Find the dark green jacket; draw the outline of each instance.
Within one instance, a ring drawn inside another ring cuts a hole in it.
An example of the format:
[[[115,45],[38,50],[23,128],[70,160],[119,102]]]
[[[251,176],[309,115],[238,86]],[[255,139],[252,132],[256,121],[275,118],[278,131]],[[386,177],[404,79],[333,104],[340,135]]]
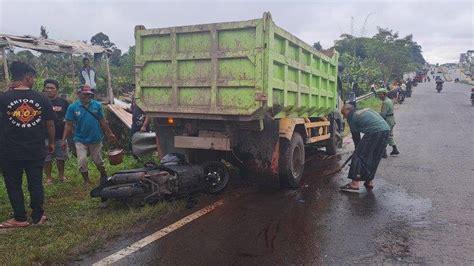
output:
[[[357,145],[360,140],[360,132],[365,134],[369,133],[373,133],[385,131],[389,131],[390,127],[384,119],[380,115],[380,114],[368,108],[360,110],[355,110],[350,113],[347,118],[350,128],[354,142]]]

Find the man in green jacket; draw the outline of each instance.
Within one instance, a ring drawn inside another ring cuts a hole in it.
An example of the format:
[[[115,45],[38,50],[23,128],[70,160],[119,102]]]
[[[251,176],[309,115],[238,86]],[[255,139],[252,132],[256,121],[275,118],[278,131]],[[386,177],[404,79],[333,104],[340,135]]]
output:
[[[392,146],[392,151],[389,155],[398,155],[399,151],[394,140],[393,133],[393,129],[396,123],[395,120],[393,103],[391,99],[387,97],[388,92],[387,90],[382,88],[376,91],[378,96],[382,101],[382,105],[380,114],[384,119],[390,127],[390,133],[388,139],[388,145]],[[385,149],[383,156],[383,158],[387,158],[386,150]]]
[[[356,110],[354,106],[350,104],[345,104],[341,111],[343,115],[347,120],[351,131],[355,147],[348,176],[352,181],[341,188],[342,191],[355,192],[359,192],[359,185],[360,181],[365,181],[364,186],[368,189],[372,189],[374,186],[373,180],[384,150],[387,144],[387,139],[390,131],[390,127],[378,113],[368,108],[360,110]],[[364,134],[361,140],[361,133]]]

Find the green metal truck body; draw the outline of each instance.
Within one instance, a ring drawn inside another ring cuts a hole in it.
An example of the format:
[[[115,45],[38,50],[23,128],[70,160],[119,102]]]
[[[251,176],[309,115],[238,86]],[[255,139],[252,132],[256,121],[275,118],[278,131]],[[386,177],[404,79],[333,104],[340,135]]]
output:
[[[265,13],[262,19],[235,22],[152,29],[137,27],[135,31],[136,45],[136,94],[138,105],[149,115],[155,117],[167,117],[247,121],[260,119],[269,112],[273,118],[294,117],[322,117],[335,109],[337,98],[337,67],[338,55],[336,51],[331,58],[317,51],[290,33],[275,25],[269,13]]]

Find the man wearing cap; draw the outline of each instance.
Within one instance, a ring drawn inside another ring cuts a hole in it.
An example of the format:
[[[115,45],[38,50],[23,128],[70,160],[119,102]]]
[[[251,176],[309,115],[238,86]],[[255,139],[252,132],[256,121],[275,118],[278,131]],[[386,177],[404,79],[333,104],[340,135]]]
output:
[[[388,97],[387,96],[388,92],[387,90],[382,88],[383,89],[378,89],[377,92],[378,97],[382,100],[382,105],[380,114],[384,119],[390,127],[390,133],[388,139],[388,145],[392,146],[392,151],[389,155],[397,155],[399,154],[399,150],[398,150],[394,140],[393,133],[393,129],[396,123],[395,120],[394,113],[394,109],[392,100]],[[384,151],[383,158],[387,158],[386,148]]]
[[[89,152],[90,156],[100,173],[100,183],[106,182],[107,175],[101,153],[102,147],[103,131],[111,143],[117,140],[105,119],[101,103],[92,99],[93,95],[92,89],[87,86],[82,86],[78,91],[79,99],[69,106],[65,116],[66,124],[62,140],[62,146],[65,150],[67,145],[66,139],[72,134],[73,124],[75,129],[74,135],[74,139],[79,165],[79,170],[84,180],[85,185],[90,184],[87,163],[87,153]]]

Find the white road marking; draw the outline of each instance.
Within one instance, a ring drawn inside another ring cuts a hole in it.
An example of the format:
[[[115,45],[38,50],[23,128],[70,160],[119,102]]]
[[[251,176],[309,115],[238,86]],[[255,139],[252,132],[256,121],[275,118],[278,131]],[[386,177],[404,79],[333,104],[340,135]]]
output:
[[[223,204],[223,200],[220,200],[187,216],[168,226],[148,236],[113,254],[93,264],[95,266],[110,265],[131,254],[137,251],[151,243],[155,241],[160,239],[170,233],[176,230],[208,213],[212,211]]]

